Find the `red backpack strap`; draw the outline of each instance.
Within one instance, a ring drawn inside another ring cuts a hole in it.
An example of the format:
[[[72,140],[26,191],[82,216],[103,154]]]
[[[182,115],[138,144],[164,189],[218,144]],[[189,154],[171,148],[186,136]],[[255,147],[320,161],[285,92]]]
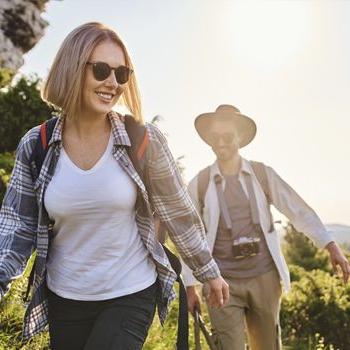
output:
[[[40,126],[39,133],[36,142],[35,146],[30,157],[30,161],[35,163],[36,170],[36,174],[32,174],[34,182],[39,175],[40,171],[48,150],[48,144],[51,138],[54,129],[58,119],[58,117],[54,117],[44,122]]]
[[[47,123],[45,122],[43,122],[40,127],[40,136],[42,148],[45,149],[47,148],[47,138],[46,127]]]

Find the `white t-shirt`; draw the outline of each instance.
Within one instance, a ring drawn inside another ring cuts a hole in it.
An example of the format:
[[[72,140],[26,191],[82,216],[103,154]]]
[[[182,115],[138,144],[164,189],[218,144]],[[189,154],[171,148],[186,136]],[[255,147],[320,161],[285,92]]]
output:
[[[50,246],[47,265],[47,283],[50,290],[63,297],[78,300],[101,300],[113,298],[133,293],[146,288],[155,282],[157,275],[154,263],[140,237],[135,219],[135,203],[137,194],[136,185],[114,158],[112,154],[113,144],[113,138],[111,134],[106,151],[93,168],[86,171],[79,168],[71,161],[62,147],[54,175],[48,186],[44,196],[45,206],[49,215],[55,222],[53,229],[53,238]]]

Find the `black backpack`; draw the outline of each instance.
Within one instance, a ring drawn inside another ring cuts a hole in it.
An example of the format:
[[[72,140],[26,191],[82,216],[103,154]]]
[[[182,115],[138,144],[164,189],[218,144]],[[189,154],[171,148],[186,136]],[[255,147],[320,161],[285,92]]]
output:
[[[138,123],[131,115],[125,115],[125,127],[132,145],[126,149],[135,169],[147,188],[148,186],[148,181],[144,170],[146,162],[145,154],[149,141],[147,130],[144,124]],[[176,272],[179,285],[179,303],[178,328],[176,350],[189,350],[188,339],[188,314],[186,290],[181,277],[181,271],[182,267],[178,257],[174,254],[163,244],[162,245],[170,262],[172,269]],[[37,172],[38,177],[48,150],[48,143],[51,137],[58,118],[54,117],[41,124],[40,131],[35,147],[31,156],[30,161],[35,163]],[[25,299],[27,301],[34,280],[35,260],[30,274]]]
[[[249,161],[252,167],[255,175],[265,195],[269,208],[269,212],[271,225],[269,231],[270,232],[274,231],[274,226],[273,217],[271,212],[271,208],[272,203],[270,191],[265,166],[263,163],[255,161]],[[208,188],[210,177],[210,165],[200,171],[198,174],[197,191],[198,200],[200,215],[203,219],[203,213],[205,196]]]

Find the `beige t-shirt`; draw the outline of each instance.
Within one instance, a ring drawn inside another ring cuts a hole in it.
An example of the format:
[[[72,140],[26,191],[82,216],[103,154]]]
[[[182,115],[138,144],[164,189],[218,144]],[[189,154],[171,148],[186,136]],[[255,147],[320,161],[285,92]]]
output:
[[[275,266],[267,246],[265,238],[261,230],[256,231],[252,219],[250,203],[238,179],[238,175],[225,176],[226,184],[224,194],[231,219],[235,239],[239,237],[260,237],[259,248],[260,253],[257,255],[238,260],[233,258],[232,249],[232,238],[231,233],[226,230],[226,226],[222,214],[220,216],[217,235],[213,251],[213,256],[217,263],[223,276],[227,278],[252,278],[267,272],[274,268]]]

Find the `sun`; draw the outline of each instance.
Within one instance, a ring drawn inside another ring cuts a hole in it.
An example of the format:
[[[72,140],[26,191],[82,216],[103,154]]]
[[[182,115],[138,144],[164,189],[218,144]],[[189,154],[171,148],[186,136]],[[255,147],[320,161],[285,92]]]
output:
[[[315,26],[315,14],[318,9],[312,2],[296,1],[260,1],[252,2],[248,1],[244,2],[233,2],[225,13],[220,25],[223,26],[222,31],[226,37],[226,42],[231,56],[242,63],[257,68],[265,70],[276,70],[296,60],[312,42],[313,30]]]

